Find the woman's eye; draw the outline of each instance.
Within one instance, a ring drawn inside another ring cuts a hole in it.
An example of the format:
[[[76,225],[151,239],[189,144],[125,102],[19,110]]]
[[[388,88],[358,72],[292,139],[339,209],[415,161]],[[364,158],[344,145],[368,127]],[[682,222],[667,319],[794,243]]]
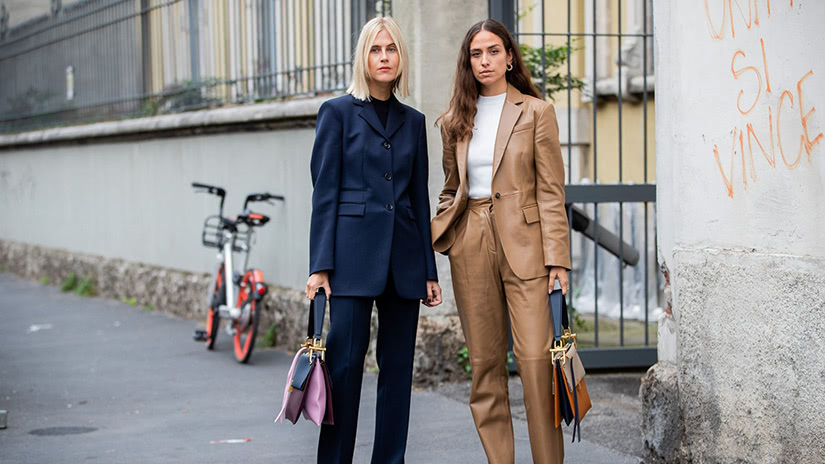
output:
[[[498,50],[497,49],[493,49],[492,51],[491,49],[491,54],[497,54],[498,52]]]

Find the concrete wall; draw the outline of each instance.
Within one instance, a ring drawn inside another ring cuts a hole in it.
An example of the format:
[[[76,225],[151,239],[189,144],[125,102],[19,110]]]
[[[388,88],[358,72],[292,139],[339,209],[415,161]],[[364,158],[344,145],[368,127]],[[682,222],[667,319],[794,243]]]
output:
[[[825,212],[821,204],[825,194],[825,112],[825,65],[821,58],[821,45],[825,39],[825,3],[818,1],[709,0],[705,2],[662,2],[656,4],[656,127],[659,241],[660,255],[672,276],[674,312],[678,325],[678,395],[682,458],[698,462],[739,463],[820,462],[825,453],[825,394],[824,320]]]
[[[236,133],[209,135],[22,148],[0,153],[0,233],[3,239],[194,272],[208,272],[214,264],[214,253],[201,245],[201,227],[205,217],[218,211],[217,196],[194,194],[189,183],[196,181],[222,186],[228,191],[225,209],[227,215],[239,213],[246,195],[251,192],[266,191],[286,196],[286,201],[273,206],[261,204],[252,207],[273,219],[259,230],[249,265],[263,269],[267,281],[286,287],[304,288],[308,270],[308,241],[311,188],[308,164],[315,132],[312,128]]]

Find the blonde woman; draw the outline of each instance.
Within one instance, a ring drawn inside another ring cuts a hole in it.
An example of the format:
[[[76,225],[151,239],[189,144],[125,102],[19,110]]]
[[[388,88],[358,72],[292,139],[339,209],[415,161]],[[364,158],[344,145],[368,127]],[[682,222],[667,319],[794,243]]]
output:
[[[372,462],[382,464],[403,463],[408,429],[413,358],[420,300],[428,307],[442,303],[429,227],[428,164],[425,115],[399,102],[394,95],[408,96],[408,53],[397,22],[385,17],[372,19],[362,28],[356,49],[352,82],[347,95],[324,102],[319,111],[311,165],[313,187],[310,241],[310,276],[306,286],[306,298],[313,298],[317,289],[322,287],[330,297],[330,320],[326,357],[333,388],[334,425],[321,426],[317,463],[352,463],[356,433],[364,360],[370,336],[370,316],[374,302],[378,309],[377,358],[379,369],[376,422]]]

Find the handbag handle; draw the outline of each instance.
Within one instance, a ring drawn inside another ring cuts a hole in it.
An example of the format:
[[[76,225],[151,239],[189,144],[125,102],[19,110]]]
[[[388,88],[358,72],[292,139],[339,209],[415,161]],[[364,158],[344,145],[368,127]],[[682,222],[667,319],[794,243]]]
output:
[[[554,342],[559,343],[560,345],[563,332],[563,329],[569,329],[569,322],[566,301],[561,289],[557,289],[552,291],[549,295],[549,304],[551,311],[551,317],[553,322],[554,332]]]
[[[310,303],[308,322],[307,339],[316,340],[320,341],[322,336],[322,332],[325,315],[327,298],[323,288],[318,288],[315,297]]]

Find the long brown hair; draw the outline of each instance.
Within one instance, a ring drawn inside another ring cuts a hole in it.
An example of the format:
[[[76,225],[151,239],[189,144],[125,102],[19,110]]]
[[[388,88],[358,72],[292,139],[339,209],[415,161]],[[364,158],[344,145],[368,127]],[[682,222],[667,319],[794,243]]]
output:
[[[459,53],[451,100],[447,110],[440,116],[436,122],[441,121],[445,133],[449,141],[462,140],[471,136],[477,109],[476,103],[480,89],[480,84],[476,79],[472,69],[470,53],[470,45],[476,34],[483,30],[488,31],[498,36],[502,40],[505,51],[511,51],[513,59],[513,69],[505,73],[505,77],[508,83],[517,89],[523,94],[539,98],[539,94],[531,80],[529,71],[523,61],[519,48],[507,28],[501,23],[493,19],[487,19],[477,23],[470,28],[463,39]]]

